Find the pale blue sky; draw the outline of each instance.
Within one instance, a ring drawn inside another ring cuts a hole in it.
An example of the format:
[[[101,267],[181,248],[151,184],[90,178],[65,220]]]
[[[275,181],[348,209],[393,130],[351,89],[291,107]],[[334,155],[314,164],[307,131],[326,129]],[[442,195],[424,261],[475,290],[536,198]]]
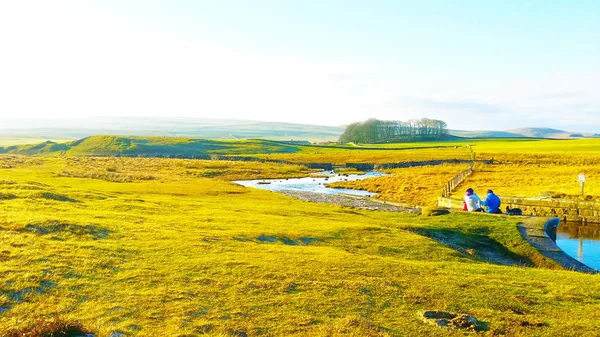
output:
[[[600,132],[600,1],[189,1],[20,1],[0,2],[0,32],[0,42],[3,47],[0,59],[0,118],[77,118],[93,116],[164,116],[237,118],[337,125],[374,117],[382,119],[437,118],[446,120],[453,129],[504,129],[533,126]]]

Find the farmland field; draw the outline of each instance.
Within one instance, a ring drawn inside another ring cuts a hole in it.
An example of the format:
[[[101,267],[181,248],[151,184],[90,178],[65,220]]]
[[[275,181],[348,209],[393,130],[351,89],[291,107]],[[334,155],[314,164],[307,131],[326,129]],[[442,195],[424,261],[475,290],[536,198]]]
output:
[[[159,158],[84,157],[54,154],[37,156],[3,155],[0,159],[0,285],[0,336],[18,336],[20,332],[61,320],[102,337],[118,332],[128,336],[307,336],[453,336],[461,334],[421,322],[418,314],[428,309],[470,314],[482,322],[482,335],[531,336],[571,336],[598,335],[600,276],[565,271],[524,242],[516,228],[523,219],[456,212],[434,217],[355,209],[335,205],[306,202],[271,192],[233,185],[232,180],[298,177],[314,172],[304,166],[273,163]],[[590,168],[590,192],[597,193],[593,184],[592,145],[571,148],[574,158],[585,158],[570,164],[567,154],[548,150],[545,141],[535,142],[541,150],[530,152],[550,160],[542,165],[511,155],[521,150],[501,152],[502,141],[483,141],[471,144],[479,155],[494,154],[494,164],[479,164],[467,184],[529,195],[551,190],[568,194],[570,186],[557,184],[582,168]],[[355,188],[379,189],[380,199],[419,205],[433,205],[445,181],[466,167],[462,164],[449,164],[390,169],[387,176],[353,183]],[[251,152],[243,155],[261,155],[298,162],[400,162],[405,158],[470,158],[466,143],[446,148],[369,150],[299,146],[295,152],[257,154],[263,146],[252,142]],[[492,185],[519,170],[513,191],[508,183]],[[268,149],[288,150],[278,145]]]
[[[298,153],[290,154],[291,153],[281,154],[278,153],[265,155],[261,154],[255,156],[264,158],[284,160],[294,162],[327,162],[336,165],[342,165],[348,163],[390,163],[420,161],[445,160],[469,160],[471,157],[470,150],[463,146],[450,146],[418,149],[412,148],[389,148],[371,149],[355,148],[317,147],[304,146]]]
[[[340,182],[329,185],[332,187],[338,187],[358,189],[378,193],[376,198],[410,205],[435,206],[442,189],[447,181],[451,179],[460,172],[465,170],[468,166],[467,164],[445,164],[441,165],[434,165],[415,167],[391,169],[384,170],[386,176],[357,181],[345,182]]]
[[[600,196],[600,139],[582,139],[580,140],[541,140],[481,141],[472,143],[472,147],[477,153],[477,157],[483,159],[494,159],[494,165],[478,165],[473,175],[468,178],[462,185],[468,185],[483,193],[488,188],[492,188],[498,195],[529,197],[549,197],[592,200],[598,200]],[[578,175],[582,173],[587,177],[586,195],[583,199],[580,195],[580,185],[577,181]]]

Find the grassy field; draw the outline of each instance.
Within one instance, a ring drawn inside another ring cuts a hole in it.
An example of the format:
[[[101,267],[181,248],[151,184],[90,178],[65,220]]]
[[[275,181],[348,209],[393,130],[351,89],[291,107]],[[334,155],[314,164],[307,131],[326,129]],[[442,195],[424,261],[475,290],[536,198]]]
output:
[[[478,157],[484,159],[494,159],[494,165],[486,165],[478,164],[473,174],[462,184],[463,188],[472,187],[481,194],[485,194],[486,189],[491,188],[499,195],[529,197],[548,197],[593,200],[600,200],[600,172],[599,168],[600,160],[600,139],[582,139],[578,140],[479,140],[471,144]],[[580,197],[580,184],[576,181],[580,173],[586,174],[586,197]],[[456,196],[462,196],[463,190],[457,191]]]
[[[335,165],[343,165],[347,163],[382,163],[458,159],[471,159],[470,151],[464,144],[454,145],[444,145],[424,142],[411,145],[407,143],[398,144],[394,147],[368,145],[368,147],[361,147],[349,145],[337,146],[311,146],[264,140],[239,140],[221,141],[185,138],[167,137],[131,137],[109,136],[92,136],[75,141],[63,143],[48,142],[26,145],[6,146],[0,149],[0,153],[27,155],[80,156],[117,156],[150,157],[182,157],[209,155],[231,155],[256,157],[275,160],[281,160],[299,163],[331,163]]]
[[[455,196],[460,197],[465,187],[471,186],[482,192],[492,187],[500,196],[544,197],[551,196],[569,198],[578,198],[579,186],[575,181],[579,173],[584,173],[588,178],[586,200],[600,200],[600,185],[597,167],[600,163],[600,139],[558,140],[536,139],[456,139],[446,142],[426,142],[387,144],[361,144],[303,145],[261,140],[221,141],[168,137],[137,137],[96,136],[66,143],[44,143],[33,145],[5,147],[0,152],[34,155],[65,156],[70,157],[93,156],[174,157],[228,155],[287,161],[297,163],[330,163],[334,165],[344,165],[350,163],[390,163],[450,160],[470,160],[472,150],[476,152],[478,159],[493,159],[494,165],[478,165],[474,173],[461,187]],[[440,174],[436,174],[436,168],[430,167],[425,170],[416,168],[400,169],[388,172],[391,176],[373,181],[358,182],[344,185],[381,193],[380,198],[401,202],[431,205],[440,193],[441,188],[448,180],[453,169],[439,168]],[[219,169],[215,169],[212,174],[220,176]]]
[[[484,335],[582,336],[599,334],[600,283],[597,276],[561,270],[523,241],[516,228],[519,219],[460,213],[434,217],[350,209],[329,205],[304,202],[267,191],[248,189],[229,183],[231,179],[305,174],[304,168],[268,164],[164,159],[82,158],[36,158],[0,157],[1,226],[0,257],[0,335],[16,335],[21,330],[62,320],[104,337],[116,331],[129,336],[285,336],[454,336],[463,334],[424,324],[417,316],[422,310],[443,310],[470,314],[486,324]],[[107,178],[108,173],[118,175],[120,179]]]
[[[447,181],[451,179],[459,173],[467,169],[468,164],[444,164],[442,165],[434,165],[419,167],[415,167],[383,170],[388,175],[380,177],[362,180],[343,182],[338,182],[330,184],[327,186],[365,190],[370,192],[379,193],[374,198],[412,205],[416,205],[435,206],[443,188]]]
[[[347,163],[393,163],[417,161],[448,160],[456,159],[465,160],[469,160],[471,157],[470,150],[463,146],[451,146],[430,148],[426,147],[420,149],[412,148],[398,148],[364,149],[359,147],[355,148],[318,147],[304,146],[296,153],[275,153],[266,155],[262,154],[255,156],[265,158],[282,160],[301,163],[331,163],[335,165],[343,165]]]
[[[65,143],[49,142],[51,141],[36,144],[9,146],[0,149],[0,153],[28,155],[55,155],[78,156],[124,156],[147,157],[193,156],[218,154],[225,155],[231,155],[265,153],[287,153],[300,151],[298,147],[279,142],[260,140],[224,140],[220,141],[201,139],[170,137],[132,137],[110,136],[92,136]]]

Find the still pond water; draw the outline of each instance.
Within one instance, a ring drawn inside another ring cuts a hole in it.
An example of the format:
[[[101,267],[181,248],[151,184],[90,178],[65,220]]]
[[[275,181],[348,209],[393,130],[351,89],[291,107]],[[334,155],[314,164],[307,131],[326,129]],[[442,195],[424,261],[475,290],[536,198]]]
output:
[[[332,171],[325,171],[316,173],[323,177],[311,177],[287,179],[250,180],[244,181],[235,181],[235,183],[248,187],[252,187],[264,189],[272,191],[291,190],[330,194],[348,194],[362,196],[372,196],[376,194],[365,191],[339,188],[329,188],[325,186],[332,182],[361,180],[384,175],[382,172],[367,172],[361,175],[354,174],[346,175],[337,174]]]
[[[583,225],[579,223],[567,222],[561,222],[560,226],[557,229],[557,234],[556,243],[564,252],[581,262],[594,269],[600,270],[600,224],[593,224]]]

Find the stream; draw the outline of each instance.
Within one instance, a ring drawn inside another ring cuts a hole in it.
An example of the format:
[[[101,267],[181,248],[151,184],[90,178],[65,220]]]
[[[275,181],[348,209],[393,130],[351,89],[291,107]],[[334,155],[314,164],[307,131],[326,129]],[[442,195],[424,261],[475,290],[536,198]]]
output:
[[[361,180],[386,175],[382,172],[369,171],[364,174],[338,174],[332,171],[323,171],[323,172],[314,173],[323,177],[309,177],[299,178],[277,179],[246,180],[244,181],[235,181],[233,182],[246,187],[251,187],[264,189],[272,191],[281,191],[286,190],[330,194],[346,194],[360,196],[372,196],[377,194],[365,191],[340,188],[330,188],[325,186],[329,183],[344,181],[350,181]]]

